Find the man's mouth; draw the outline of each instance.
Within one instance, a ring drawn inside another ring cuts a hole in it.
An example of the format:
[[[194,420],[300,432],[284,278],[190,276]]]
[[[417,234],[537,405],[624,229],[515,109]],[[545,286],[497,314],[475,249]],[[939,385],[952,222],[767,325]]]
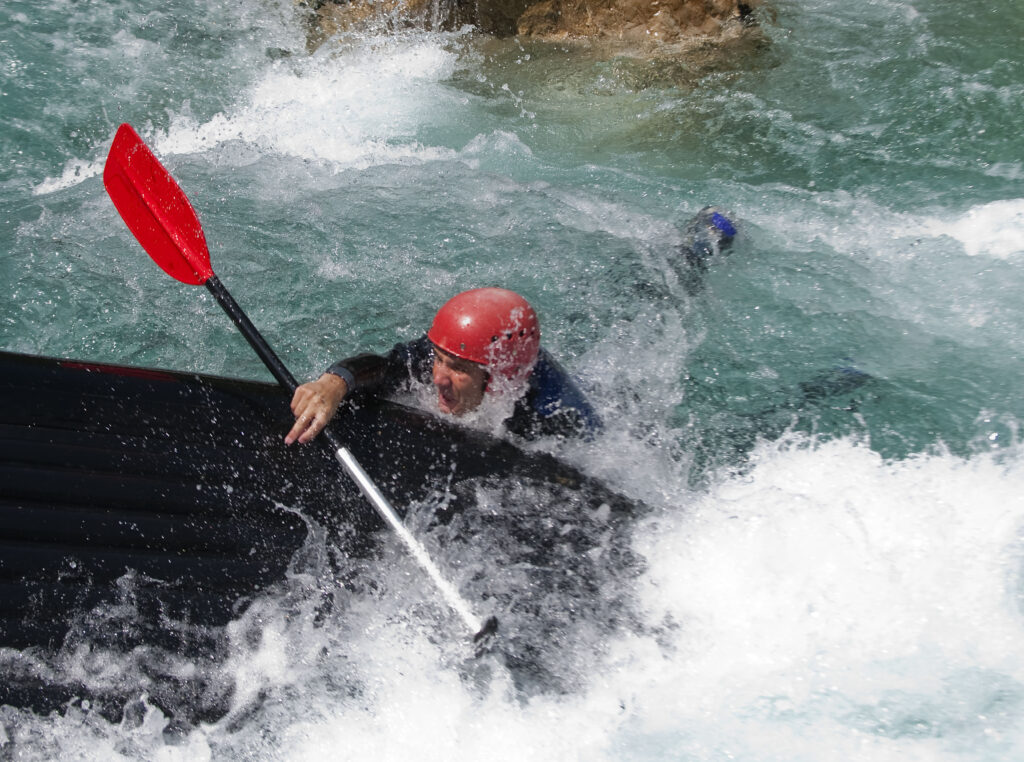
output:
[[[438,389],[438,402],[442,412],[450,414],[453,414],[457,403],[457,400],[450,393],[446,393],[444,390]]]

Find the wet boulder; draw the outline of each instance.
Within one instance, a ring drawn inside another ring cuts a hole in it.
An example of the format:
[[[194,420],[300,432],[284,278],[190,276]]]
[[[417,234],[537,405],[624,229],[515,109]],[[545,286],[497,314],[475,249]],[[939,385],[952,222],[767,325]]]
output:
[[[315,45],[339,33],[372,25],[403,26],[444,29],[470,24],[483,32],[499,36],[517,36],[546,40],[585,39],[607,39],[633,43],[663,42],[670,43],[696,39],[709,40],[736,32],[751,25],[753,8],[760,0],[452,0],[445,2],[433,0],[294,0],[311,12],[312,39]]]
[[[691,38],[713,38],[748,22],[752,10],[749,4],[732,0],[541,0],[530,5],[517,20],[518,35],[544,39],[559,39],[583,37],[612,39],[642,43],[654,41],[673,42]]]

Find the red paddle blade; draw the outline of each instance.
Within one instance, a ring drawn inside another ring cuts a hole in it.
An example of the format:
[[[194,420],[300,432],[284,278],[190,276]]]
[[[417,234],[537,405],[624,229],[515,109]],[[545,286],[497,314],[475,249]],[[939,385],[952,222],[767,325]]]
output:
[[[184,192],[130,125],[125,122],[117,131],[104,168],[103,181],[109,195],[128,227],[149,255],[167,274],[187,284],[200,285],[213,275],[208,249],[199,219]]]

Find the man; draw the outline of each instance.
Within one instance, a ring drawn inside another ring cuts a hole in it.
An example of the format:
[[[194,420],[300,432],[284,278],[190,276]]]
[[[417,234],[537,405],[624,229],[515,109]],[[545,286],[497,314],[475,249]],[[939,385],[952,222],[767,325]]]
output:
[[[355,391],[384,395],[419,384],[434,386],[439,411],[459,418],[477,410],[490,398],[511,403],[511,414],[502,421],[505,430],[527,439],[548,436],[593,437],[602,423],[577,386],[547,352],[540,348],[540,328],[536,313],[521,295],[502,288],[480,288],[458,294],[439,309],[427,334],[416,341],[397,345],[386,355],[363,354],[334,363],[318,380],[301,385],[295,392],[291,405],[297,421],[285,438],[286,444],[309,442],[329,423],[343,399]]]

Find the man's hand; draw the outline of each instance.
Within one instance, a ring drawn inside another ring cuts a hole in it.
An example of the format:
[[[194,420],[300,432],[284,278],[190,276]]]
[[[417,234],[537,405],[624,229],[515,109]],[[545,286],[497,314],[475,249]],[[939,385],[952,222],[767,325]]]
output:
[[[348,392],[348,386],[345,380],[333,374],[324,373],[318,380],[301,385],[296,389],[291,404],[292,411],[296,418],[296,422],[285,438],[285,443],[289,445],[296,441],[306,443],[319,434],[335,414],[339,405]]]

